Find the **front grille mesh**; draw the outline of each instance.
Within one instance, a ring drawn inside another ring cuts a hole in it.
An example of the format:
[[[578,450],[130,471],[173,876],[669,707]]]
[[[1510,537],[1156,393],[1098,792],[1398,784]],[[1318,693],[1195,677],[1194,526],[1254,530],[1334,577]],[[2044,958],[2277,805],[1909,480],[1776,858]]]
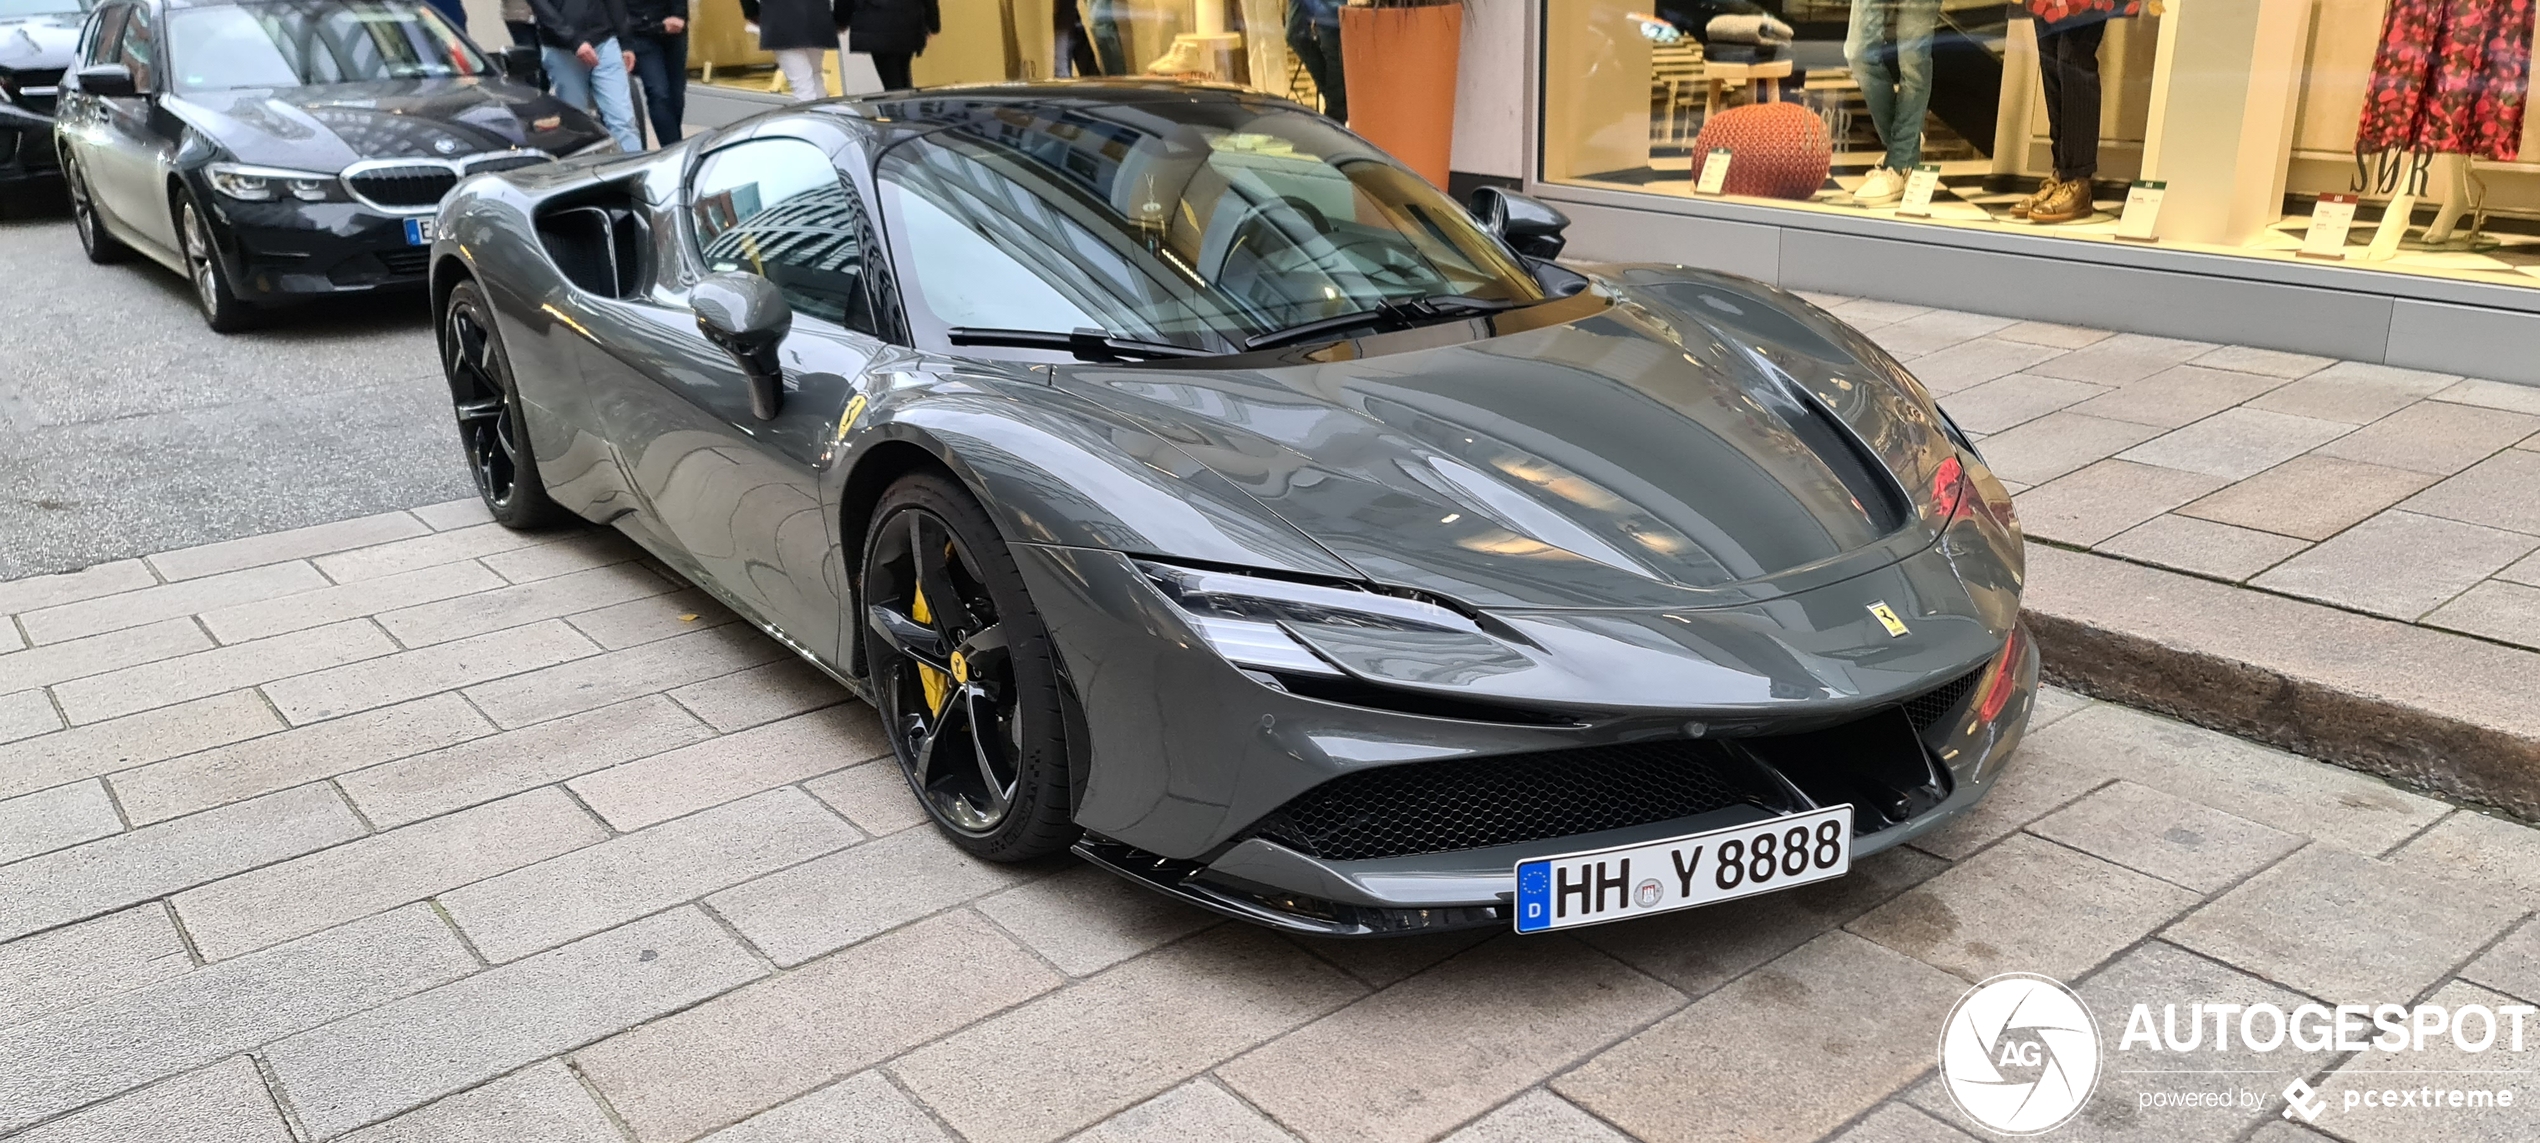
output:
[[[384,207],[405,208],[435,206],[456,183],[459,176],[451,170],[427,165],[370,170],[350,177],[348,181],[355,192],[371,202]]]
[[[1923,731],[1951,716],[1977,684],[1986,668],[1980,666],[1938,688],[1906,701],[1904,708],[1916,731]]]
[[[1717,767],[1715,749],[1693,739],[1402,764],[1345,775],[1311,789],[1264,818],[1251,832],[1309,855],[1332,860],[1355,860],[1440,852],[1541,840],[1678,818],[1746,802],[1751,795]]]
[[[410,276],[423,274],[428,266],[431,251],[427,248],[414,248],[380,251],[377,256],[389,274],[397,276]]]

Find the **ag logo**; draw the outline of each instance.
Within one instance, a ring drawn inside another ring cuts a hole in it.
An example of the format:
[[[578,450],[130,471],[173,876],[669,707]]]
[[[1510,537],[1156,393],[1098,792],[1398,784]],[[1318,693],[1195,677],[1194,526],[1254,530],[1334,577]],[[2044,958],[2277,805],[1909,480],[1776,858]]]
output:
[[[1940,1040],[1940,1071],[1951,1097],[1965,1114],[1987,1128],[2010,1135],[2035,1135],[2062,1125],[2080,1110],[2095,1088],[2100,1068],[2100,1045],[2094,1020],[2077,996],[2057,981],[2033,974],[2015,973],[1992,977],[1968,992],[1951,1010]]]

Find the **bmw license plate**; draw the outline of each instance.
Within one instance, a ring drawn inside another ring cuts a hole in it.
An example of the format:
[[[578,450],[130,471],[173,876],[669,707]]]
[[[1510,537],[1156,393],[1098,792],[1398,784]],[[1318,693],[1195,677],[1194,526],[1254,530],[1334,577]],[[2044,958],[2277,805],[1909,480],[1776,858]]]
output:
[[[1848,803],[1663,841],[1525,861],[1516,865],[1515,931],[1529,933],[1614,921],[1704,905],[1840,877],[1849,871],[1853,815]]]
[[[436,220],[432,218],[409,218],[404,221],[405,236],[408,246],[428,246],[435,240],[436,235],[435,224]]]

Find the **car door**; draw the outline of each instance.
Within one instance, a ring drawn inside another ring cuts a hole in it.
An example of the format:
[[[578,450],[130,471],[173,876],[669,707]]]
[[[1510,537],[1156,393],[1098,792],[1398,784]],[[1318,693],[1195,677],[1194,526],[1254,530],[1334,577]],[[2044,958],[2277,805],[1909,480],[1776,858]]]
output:
[[[889,348],[877,337],[862,267],[874,234],[862,193],[834,167],[830,148],[800,137],[763,134],[711,150],[693,168],[674,211],[658,216],[681,232],[656,246],[681,264],[676,280],[660,283],[649,298],[621,303],[620,319],[656,333],[658,352],[623,355],[606,411],[612,443],[654,533],[733,602],[825,661],[841,664],[838,620],[846,593],[846,558],[837,551],[837,521],[821,490],[844,413],[866,373]],[[781,407],[772,421],[753,416],[747,377],[735,361],[700,338],[684,298],[703,273],[757,273],[776,284],[794,310],[791,332],[779,350],[785,376]]]
[[[132,73],[135,95],[99,99],[97,133],[84,165],[97,206],[113,218],[124,232],[173,252],[177,245],[166,189],[167,173],[172,170],[176,143],[173,119],[158,106],[164,86],[164,37],[153,5],[135,3],[124,18],[116,59]]]
[[[78,45],[77,55],[71,69],[74,74],[63,84],[58,102],[56,124],[64,162],[85,168],[91,150],[102,142],[110,110],[104,99],[78,90],[74,73],[87,67],[118,62],[121,49],[121,31],[129,4],[110,4],[99,7],[90,17]]]

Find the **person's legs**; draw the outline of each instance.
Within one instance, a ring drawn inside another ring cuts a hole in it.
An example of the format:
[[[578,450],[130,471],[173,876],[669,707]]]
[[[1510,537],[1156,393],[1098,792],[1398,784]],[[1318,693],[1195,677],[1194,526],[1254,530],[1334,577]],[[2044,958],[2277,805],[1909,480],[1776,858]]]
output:
[[[685,72],[684,33],[672,35],[637,34],[631,38],[630,45],[636,56],[637,77],[643,89],[646,111],[657,141],[664,145],[680,141]]]
[[[1922,135],[1932,87],[1932,47],[1940,12],[1940,0],[1903,0],[1895,8],[1894,41],[1895,95],[1884,127],[1889,169],[1907,173],[1922,162]]]
[[[1120,14],[1116,0],[1086,0],[1093,51],[1101,74],[1108,76],[1122,76],[1134,74],[1119,29]]]
[[[2044,77],[2056,178],[2062,181],[2086,180],[2095,174],[2101,109],[2098,51],[2106,26],[2103,21],[2094,21],[2040,37],[2041,72]]]
[[[1900,143],[1896,124],[1898,75],[1896,68],[1897,52],[1891,29],[1898,10],[1898,0],[1854,0],[1843,51],[1853,77],[1861,92],[1873,127],[1887,153],[1893,155]]]
[[[1323,87],[1324,79],[1317,78],[1318,89],[1322,91],[1327,116],[1346,125],[1349,117],[1340,28],[1316,23],[1313,29],[1314,40],[1323,59],[1323,73],[1329,76],[1329,88]]]
[[[911,74],[913,53],[886,53],[869,53],[878,77],[885,91],[911,90],[915,86]]]
[[[775,49],[776,61],[787,82],[789,91],[796,101],[806,101],[825,98],[827,94],[822,65],[823,50],[814,48]]]
[[[593,112],[590,71],[572,51],[550,45],[541,45],[542,61],[553,93],[561,102],[586,112]]]
[[[589,71],[590,90],[603,125],[624,153],[638,153],[645,149],[641,132],[636,123],[629,77],[625,67],[620,40],[613,37],[596,46],[598,61]]]

